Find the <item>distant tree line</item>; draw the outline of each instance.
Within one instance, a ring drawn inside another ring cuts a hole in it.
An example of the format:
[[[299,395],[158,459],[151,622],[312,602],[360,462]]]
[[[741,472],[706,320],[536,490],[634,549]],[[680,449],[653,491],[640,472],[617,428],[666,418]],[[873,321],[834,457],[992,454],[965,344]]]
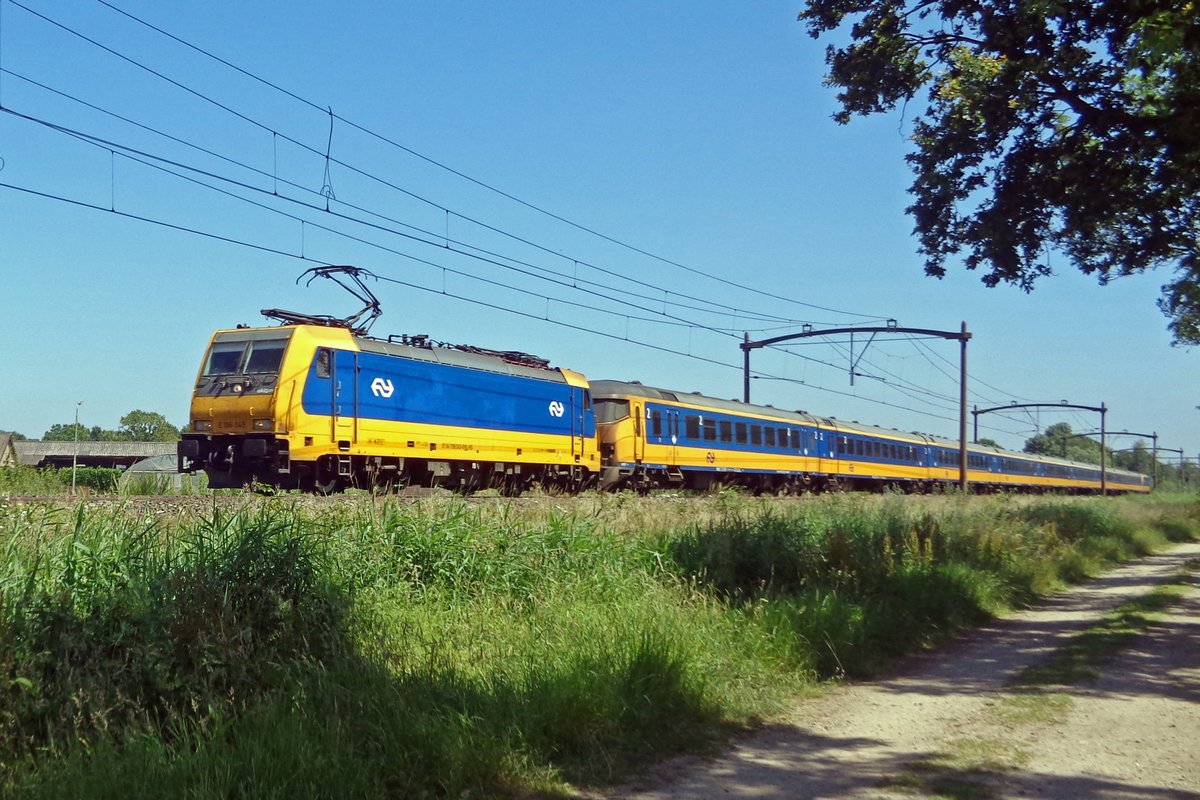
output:
[[[1026,441],[1023,450],[1028,453],[1062,458],[1085,463],[1100,464],[1101,445],[1095,438],[1074,434],[1069,423],[1055,423]],[[1106,463],[1114,468],[1125,469],[1148,475],[1154,474],[1155,458],[1152,449],[1145,441],[1138,438],[1129,449],[1115,450],[1107,446],[1104,450]],[[1182,467],[1171,459],[1158,459],[1158,474],[1164,481],[1196,485],[1200,475],[1200,467],[1193,463],[1185,463]]]
[[[158,442],[175,441],[180,438],[180,429],[169,422],[163,414],[134,409],[120,419],[118,428],[114,430],[105,429],[98,426],[87,427],[73,422],[52,425],[41,437],[43,441],[73,441],[77,438],[81,441],[129,441]],[[14,434],[14,439],[25,439],[21,434]]]

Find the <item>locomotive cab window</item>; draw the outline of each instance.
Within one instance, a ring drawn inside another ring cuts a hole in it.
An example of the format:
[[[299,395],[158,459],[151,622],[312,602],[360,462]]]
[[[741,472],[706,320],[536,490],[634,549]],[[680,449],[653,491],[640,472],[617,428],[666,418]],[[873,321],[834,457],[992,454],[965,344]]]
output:
[[[204,375],[229,375],[236,374],[245,348],[245,342],[218,342],[213,344],[209,354],[209,358],[204,371]]]
[[[203,375],[210,376],[274,373],[278,372],[287,344],[287,338],[272,338],[268,339],[219,339],[214,342],[210,350]]]
[[[330,350],[325,348],[318,349],[316,364],[316,374],[318,378],[329,378],[333,369],[331,368],[332,354]]]
[[[247,351],[245,373],[250,374],[274,373],[278,372],[286,346],[286,340],[265,340],[250,343]]]

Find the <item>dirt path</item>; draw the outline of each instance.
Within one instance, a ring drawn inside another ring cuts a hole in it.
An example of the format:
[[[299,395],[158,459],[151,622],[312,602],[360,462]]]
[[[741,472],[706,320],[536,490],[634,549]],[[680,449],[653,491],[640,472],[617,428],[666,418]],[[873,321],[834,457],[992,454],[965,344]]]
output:
[[[1195,581],[1166,618],[1105,667],[1101,679],[1045,698],[1028,707],[1005,685],[1024,667],[1040,662],[1072,636],[1122,602],[1147,593],[1200,555],[1200,545],[1186,545],[1131,565],[1036,608],[995,623],[945,647],[905,662],[895,674],[873,682],[845,685],[799,707],[791,724],[770,726],[747,738],[715,761],[682,758],[639,783],[614,792],[611,797],[644,800],[685,800],[693,798],[926,798],[1072,800],[1091,797],[1115,800],[1200,800],[1200,590]]]

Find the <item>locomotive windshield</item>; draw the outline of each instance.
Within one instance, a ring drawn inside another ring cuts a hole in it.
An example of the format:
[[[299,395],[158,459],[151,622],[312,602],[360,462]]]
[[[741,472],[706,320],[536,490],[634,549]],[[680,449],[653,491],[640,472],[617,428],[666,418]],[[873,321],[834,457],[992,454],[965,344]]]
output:
[[[240,338],[220,338],[214,342],[210,350],[203,374],[209,376],[262,374],[278,372],[287,343],[287,338],[278,338],[248,339]]]

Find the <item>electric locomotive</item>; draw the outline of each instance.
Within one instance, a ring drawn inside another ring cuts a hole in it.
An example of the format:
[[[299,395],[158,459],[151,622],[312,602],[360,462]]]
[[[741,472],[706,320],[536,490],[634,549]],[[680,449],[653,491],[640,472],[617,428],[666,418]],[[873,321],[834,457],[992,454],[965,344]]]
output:
[[[434,345],[423,337],[374,339],[335,325],[293,324],[274,327],[221,330],[213,335],[200,369],[193,394],[189,427],[178,446],[179,471],[205,470],[212,488],[258,485],[330,492],[346,488],[397,485],[438,486],[464,491],[493,487],[511,495],[536,484],[575,491],[590,484],[599,468],[595,421],[585,377],[524,354]]]

